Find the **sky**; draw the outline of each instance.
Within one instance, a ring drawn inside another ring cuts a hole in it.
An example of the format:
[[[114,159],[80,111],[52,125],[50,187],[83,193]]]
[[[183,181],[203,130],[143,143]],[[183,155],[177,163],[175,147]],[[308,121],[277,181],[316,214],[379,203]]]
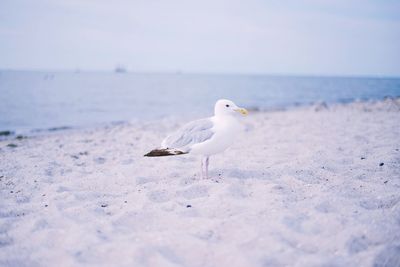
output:
[[[199,1],[181,0],[114,0],[0,0],[0,69],[45,70],[112,70],[119,64],[125,66],[129,71],[146,72],[182,72],[268,74],[377,76],[400,76],[400,1],[396,0],[245,0],[203,0]]]

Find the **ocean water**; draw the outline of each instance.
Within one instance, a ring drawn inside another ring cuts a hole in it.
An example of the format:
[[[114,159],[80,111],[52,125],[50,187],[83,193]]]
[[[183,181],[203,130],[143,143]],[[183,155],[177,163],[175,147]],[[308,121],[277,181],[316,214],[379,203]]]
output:
[[[322,100],[328,103],[347,102],[355,100],[381,99],[386,96],[400,96],[400,78],[352,78],[330,77],[307,77],[243,75],[171,74],[104,73],[98,72],[39,72],[17,71],[0,71],[0,131],[9,130],[19,132],[28,132],[60,127],[86,127],[123,121],[154,120],[170,116],[186,118],[195,118],[212,114],[214,104],[217,99],[224,98],[231,99],[241,106],[265,110],[287,108],[300,105],[308,105]]]

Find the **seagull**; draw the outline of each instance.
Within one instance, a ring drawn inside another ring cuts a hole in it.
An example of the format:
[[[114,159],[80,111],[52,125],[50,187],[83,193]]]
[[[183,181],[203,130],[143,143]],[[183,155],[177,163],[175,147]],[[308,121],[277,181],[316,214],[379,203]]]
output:
[[[168,156],[188,154],[201,155],[201,175],[203,179],[208,177],[209,157],[222,152],[232,145],[244,128],[237,116],[239,114],[246,115],[249,113],[246,109],[238,107],[233,101],[225,99],[221,99],[216,102],[214,109],[214,116],[189,122],[172,134],[168,136],[162,141],[161,148],[154,149],[143,156],[152,157]]]

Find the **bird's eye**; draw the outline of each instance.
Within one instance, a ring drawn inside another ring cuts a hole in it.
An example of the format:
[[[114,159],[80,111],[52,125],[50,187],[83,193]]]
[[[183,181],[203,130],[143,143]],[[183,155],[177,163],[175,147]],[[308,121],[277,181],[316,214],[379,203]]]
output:
[[[228,105],[227,103],[226,107],[230,107],[229,103]]]

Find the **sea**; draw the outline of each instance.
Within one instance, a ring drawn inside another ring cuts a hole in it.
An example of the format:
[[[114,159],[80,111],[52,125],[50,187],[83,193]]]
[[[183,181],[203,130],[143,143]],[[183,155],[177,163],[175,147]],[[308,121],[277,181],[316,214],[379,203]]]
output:
[[[346,103],[357,100],[378,100],[387,97],[400,97],[400,78],[358,77],[338,77],[259,75],[221,74],[152,73],[85,72],[81,71],[72,72],[30,71],[0,71],[0,130],[26,134],[61,129],[89,127],[117,123],[143,121],[153,121],[170,117],[186,119],[193,119],[212,115],[214,103],[221,98],[233,100],[238,106],[246,107],[252,110],[265,110],[290,109],[299,106],[310,105],[317,102],[336,103]]]

